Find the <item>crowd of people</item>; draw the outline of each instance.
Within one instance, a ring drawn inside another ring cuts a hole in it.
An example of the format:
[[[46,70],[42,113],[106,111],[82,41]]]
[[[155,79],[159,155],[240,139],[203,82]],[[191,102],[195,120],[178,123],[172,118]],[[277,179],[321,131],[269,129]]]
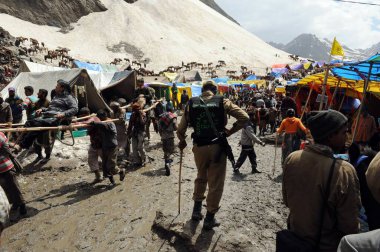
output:
[[[21,99],[14,88],[9,88],[7,99],[0,98],[0,123],[5,127],[21,124],[24,109],[27,117],[25,127],[48,127],[64,125],[87,125],[90,142],[88,152],[88,166],[95,176],[93,185],[109,178],[111,186],[116,184],[114,176],[118,174],[120,182],[124,180],[126,173],[125,168],[118,167],[118,161],[121,157],[129,166],[142,167],[148,161],[144,146],[150,138],[150,125],[161,138],[165,171],[165,175],[170,176],[175,150],[175,134],[179,140],[178,146],[181,152],[186,148],[187,127],[193,128],[192,138],[194,158],[197,169],[193,196],[194,206],[191,218],[194,222],[203,219],[202,202],[207,201],[207,211],[203,226],[207,230],[220,225],[215,216],[219,209],[223,192],[227,163],[226,138],[241,130],[240,142],[241,150],[238,160],[232,165],[237,175],[248,156],[251,166],[251,173],[256,174],[261,173],[256,159],[255,144],[265,145],[263,137],[273,135],[282,144],[283,198],[285,205],[289,208],[288,229],[277,233],[277,245],[280,251],[296,251],[294,241],[290,242],[289,234],[311,247],[324,251],[336,251],[341,240],[341,249],[357,236],[343,236],[359,233],[359,210],[364,209],[365,214],[361,218],[367,220],[369,231],[380,229],[380,190],[378,181],[380,172],[379,162],[380,138],[376,121],[365,108],[359,117],[348,118],[336,110],[327,110],[309,113],[304,118],[300,118],[300,111],[291,93],[276,94],[273,89],[263,88],[258,90],[248,89],[233,90],[218,96],[218,87],[212,80],[203,83],[201,96],[190,98],[186,91],[179,95],[177,86],[173,84],[171,100],[158,99],[153,88],[144,86],[144,80],[140,78],[131,102],[116,96],[109,101],[111,111],[99,110],[94,117],[86,106],[79,109],[77,100],[71,93],[70,83],[59,79],[49,101],[47,90],[40,89],[35,97],[33,87],[25,86],[25,99]],[[21,216],[27,215],[27,209],[16,176],[17,160],[15,154],[23,149],[28,149],[33,146],[38,160],[50,160],[54,134],[46,131],[30,131],[20,134],[13,133],[7,135],[0,131],[0,184],[5,192],[13,210],[18,210]],[[237,118],[231,129],[225,129],[230,116]],[[351,131],[354,135],[352,143],[348,144],[347,135]],[[369,239],[380,232],[369,232]],[[75,116],[84,120],[72,121]],[[127,121],[127,110],[131,113]],[[44,147],[45,158],[41,155]],[[182,115],[178,124],[178,114]],[[100,167],[98,159],[102,160]]]

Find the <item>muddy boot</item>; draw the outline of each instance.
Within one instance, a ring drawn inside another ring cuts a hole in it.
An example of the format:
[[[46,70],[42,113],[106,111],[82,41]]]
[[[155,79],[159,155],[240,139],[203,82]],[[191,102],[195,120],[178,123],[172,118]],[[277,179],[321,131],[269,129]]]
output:
[[[192,214],[192,220],[195,221],[199,221],[203,219],[203,216],[201,212],[202,208],[202,201],[194,201],[194,206]]]
[[[96,170],[95,172],[94,170],[95,178],[91,184],[93,184],[100,183],[102,180],[101,175],[99,170]]]
[[[120,181],[123,181],[125,179],[126,173],[125,169],[120,169],[119,176],[120,174]]]
[[[209,212],[207,212],[204,222],[203,227],[203,229],[207,230],[211,230],[215,227],[221,226],[220,225],[220,224],[215,218],[215,214],[213,214]]]
[[[165,160],[165,174],[166,176],[170,176],[170,162],[167,160]]]
[[[21,216],[25,216],[27,213],[26,205],[25,204],[21,204],[19,209],[19,213]]]

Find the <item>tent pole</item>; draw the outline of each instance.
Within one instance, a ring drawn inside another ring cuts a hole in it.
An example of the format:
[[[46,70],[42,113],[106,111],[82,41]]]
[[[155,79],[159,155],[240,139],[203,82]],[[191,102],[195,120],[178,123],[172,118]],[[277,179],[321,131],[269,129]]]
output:
[[[324,80],[322,87],[322,90],[321,99],[319,107],[319,111],[323,110],[324,106],[324,99],[326,92],[326,87],[329,71],[329,67],[328,65],[326,71],[325,75]]]
[[[352,140],[352,144],[355,140],[355,138],[357,133],[360,116],[364,106],[364,103],[366,99],[367,90],[369,85],[371,74],[373,66],[373,64],[371,61],[370,65],[368,75],[366,79],[365,78],[365,82],[363,90],[363,95],[362,100],[360,105],[358,114],[356,120],[353,135]]]
[[[294,98],[295,100],[297,98],[301,89],[301,85],[298,89]]]
[[[301,115],[300,119],[301,121],[305,113],[307,107],[310,100],[311,95],[313,90],[310,86],[309,88],[310,89],[309,92],[308,97],[304,106],[304,108]],[[314,81],[312,85],[313,87],[314,83]]]
[[[333,104],[333,102],[336,96],[338,90],[340,86],[341,80],[342,79],[339,79],[336,87],[333,94],[330,104],[328,109],[332,109],[331,108]]]
[[[346,96],[344,92],[342,95],[342,99],[340,105],[338,109],[338,111],[340,111],[342,107]]]

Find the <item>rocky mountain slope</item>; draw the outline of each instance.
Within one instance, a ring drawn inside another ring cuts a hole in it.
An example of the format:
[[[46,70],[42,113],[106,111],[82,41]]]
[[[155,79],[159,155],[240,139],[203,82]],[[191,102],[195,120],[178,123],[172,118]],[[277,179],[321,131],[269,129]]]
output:
[[[238,24],[238,22],[226,13],[214,0],[201,0],[202,2],[210,7],[222,15],[226,17],[232,21]]]
[[[50,0],[27,1],[21,0],[2,0],[0,3],[0,13],[5,13],[36,24],[63,27],[68,25],[73,22],[75,22],[80,18],[93,12],[105,11],[106,9],[104,5],[98,0],[66,0],[68,1]],[[227,14],[214,0],[199,0],[202,2],[229,19],[237,23],[234,19]],[[123,0],[126,2],[131,4],[136,2],[139,0]]]
[[[98,0],[67,0],[63,1],[57,0],[40,0],[36,1],[14,0],[2,0],[0,3],[0,13],[5,13],[36,24],[62,27],[69,25],[70,23],[78,21],[82,17],[94,12],[106,11],[106,7]]]
[[[44,42],[49,48],[66,47],[70,49],[70,53],[74,58],[101,63],[109,63],[115,58],[127,59],[147,62],[149,70],[160,71],[170,65],[178,65],[182,62],[188,62],[195,61],[203,64],[224,59],[229,67],[240,70],[240,66],[244,65],[257,72],[261,71],[265,72],[266,67],[276,63],[282,63],[289,61],[288,54],[272,47],[254,35],[210,8],[198,0],[183,0],[179,3],[175,0],[164,0],[156,1],[140,0],[132,4],[127,3],[123,0],[100,0],[107,10],[102,12],[95,12],[83,17],[77,23],[71,23],[71,27],[64,34],[60,28],[48,26],[37,25],[6,14],[0,14],[0,24],[14,36],[31,37]]]
[[[270,42],[268,43],[277,48],[285,51],[289,53],[298,55],[302,57],[309,58],[316,60],[328,60],[332,44],[331,40],[318,38],[316,35],[310,34],[301,34],[289,43],[285,45],[280,43]],[[342,45],[345,52],[345,59],[359,60],[367,57],[368,54],[360,50],[355,50],[343,45]]]

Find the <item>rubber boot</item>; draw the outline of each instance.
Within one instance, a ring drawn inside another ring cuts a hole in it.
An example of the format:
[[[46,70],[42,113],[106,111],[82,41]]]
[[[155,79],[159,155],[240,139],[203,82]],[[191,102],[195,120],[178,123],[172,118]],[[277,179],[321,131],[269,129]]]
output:
[[[203,219],[203,216],[201,212],[202,208],[202,201],[194,201],[194,205],[192,215],[192,220],[195,221],[199,221]]]
[[[171,171],[170,170],[170,162],[167,160],[165,160],[165,174],[166,176],[170,176],[171,172],[170,174]]]
[[[207,230],[211,230],[215,227],[221,226],[220,225],[220,224],[215,218],[215,214],[213,214],[209,212],[207,212],[204,222],[203,227],[203,229]]]

